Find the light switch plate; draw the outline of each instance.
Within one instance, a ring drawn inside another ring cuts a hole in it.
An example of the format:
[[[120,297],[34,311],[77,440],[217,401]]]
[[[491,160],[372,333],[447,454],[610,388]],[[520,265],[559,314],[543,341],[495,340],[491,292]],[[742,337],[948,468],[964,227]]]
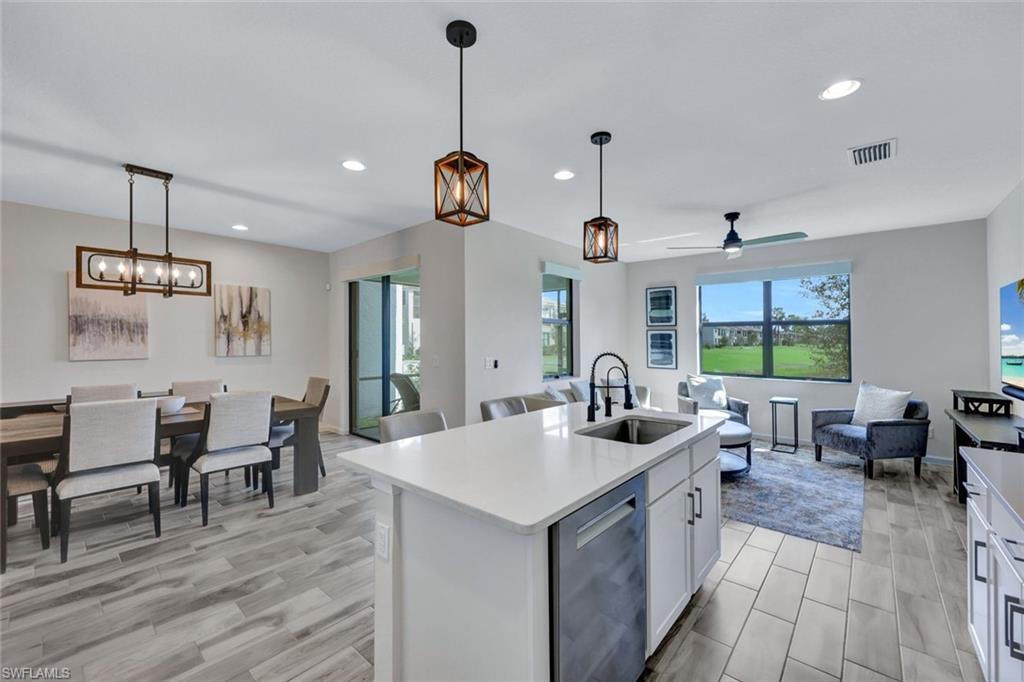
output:
[[[390,556],[390,526],[381,522],[377,522],[375,536],[375,549],[377,556],[387,561]]]

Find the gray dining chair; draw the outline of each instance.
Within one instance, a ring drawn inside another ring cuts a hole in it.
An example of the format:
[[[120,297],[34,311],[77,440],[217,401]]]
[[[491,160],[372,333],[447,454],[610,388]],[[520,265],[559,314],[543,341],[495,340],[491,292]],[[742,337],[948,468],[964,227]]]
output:
[[[380,442],[385,443],[446,430],[447,429],[446,420],[442,411],[438,409],[432,409],[407,412],[402,412],[380,418],[379,422],[380,434]]]
[[[401,410],[394,410],[394,412],[404,412],[420,410],[420,393],[409,375],[400,373],[392,373],[390,376],[390,381],[399,394],[401,406]]]
[[[16,502],[17,498],[26,495],[31,495],[33,503],[35,522],[40,534],[42,549],[47,550],[50,544],[50,532],[47,514],[47,492],[50,487],[50,482],[37,465],[27,465],[20,467],[12,467],[8,472],[5,485],[0,492],[0,502],[6,510],[11,508],[7,506],[9,500]],[[9,519],[4,518],[4,523],[0,523],[0,575],[6,571],[7,559],[7,527]]]
[[[277,422],[272,428],[268,444],[272,453],[272,466],[276,471],[280,466],[280,451],[282,447],[294,446],[297,440],[295,432],[295,425],[293,421]],[[319,405],[318,421],[324,410],[330,391],[330,384],[329,379],[321,377],[309,377],[302,401]],[[319,454],[319,467],[321,476],[326,476],[326,470],[322,450]],[[258,484],[258,470],[253,469],[251,473],[251,484],[255,490]],[[250,483],[250,470],[246,471],[246,483]]]
[[[137,384],[127,384],[97,385],[72,386],[68,397],[72,403],[131,399],[139,397],[139,390]]]
[[[227,393],[227,388],[222,379],[210,379],[208,380],[198,380],[180,381],[172,382],[170,394],[177,396],[185,396],[187,403],[196,403],[207,402],[212,394]]]
[[[71,505],[73,499],[144,485],[149,488],[149,510],[153,517],[155,536],[160,537],[159,470],[154,461],[159,449],[159,411],[156,399],[129,399],[123,400],[72,403],[64,417],[62,445],[55,486],[56,498],[59,504],[59,529],[61,540],[61,563],[67,562]]]
[[[501,398],[482,401],[480,407],[483,420],[488,421],[520,414],[525,414],[528,410],[523,397],[519,396]]]
[[[179,459],[175,500],[182,507],[187,505],[190,470],[200,475],[200,497],[202,509],[202,526],[208,525],[209,492],[209,474],[238,468],[257,467],[263,472],[264,492],[268,494],[269,508],[274,506],[271,454],[268,444],[273,406],[272,394],[267,391],[248,391],[242,392],[213,394],[205,408],[204,420],[201,433],[190,450],[186,448],[184,438],[175,443],[174,455]]]

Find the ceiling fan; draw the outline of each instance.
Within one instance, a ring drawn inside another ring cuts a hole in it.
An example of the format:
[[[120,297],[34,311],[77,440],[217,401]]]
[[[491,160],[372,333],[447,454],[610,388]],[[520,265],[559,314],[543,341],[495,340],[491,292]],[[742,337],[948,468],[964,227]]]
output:
[[[774,235],[748,240],[741,239],[735,229],[734,224],[739,218],[740,212],[730,212],[723,215],[729,223],[730,228],[721,246],[671,246],[666,248],[672,250],[705,250],[715,248],[721,249],[728,254],[727,258],[732,259],[740,257],[744,247],[752,247],[767,246],[806,239],[808,235],[803,232],[794,232]]]

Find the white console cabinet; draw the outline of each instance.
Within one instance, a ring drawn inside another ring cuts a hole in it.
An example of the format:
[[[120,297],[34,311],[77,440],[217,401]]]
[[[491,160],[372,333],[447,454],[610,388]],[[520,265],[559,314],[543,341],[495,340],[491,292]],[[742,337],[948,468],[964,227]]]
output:
[[[968,628],[982,672],[988,682],[1024,682],[1024,524],[1021,513],[1024,509],[1024,455],[962,447],[961,452],[968,465],[966,474],[968,538]]]

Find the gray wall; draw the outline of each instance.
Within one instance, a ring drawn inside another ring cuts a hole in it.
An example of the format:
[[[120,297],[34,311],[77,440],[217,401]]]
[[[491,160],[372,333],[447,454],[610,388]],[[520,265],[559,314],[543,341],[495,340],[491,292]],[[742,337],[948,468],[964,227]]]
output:
[[[628,271],[628,319],[630,356],[638,365],[638,383],[651,385],[655,404],[674,411],[676,384],[687,372],[698,373],[697,305],[696,274],[837,261],[851,261],[852,384],[768,379],[726,378],[728,392],[751,402],[751,422],[754,433],[770,433],[769,398],[776,394],[800,398],[801,437],[809,439],[810,409],[853,406],[860,380],[888,387],[908,389],[929,403],[936,437],[928,443],[930,456],[951,458],[952,429],[942,410],[951,404],[951,387],[982,387],[988,384],[989,315],[983,304],[986,299],[986,228],[984,220],[972,221],[812,241],[786,246],[748,250],[740,260],[727,261],[721,253],[630,264]],[[671,283],[678,287],[679,325],[679,371],[645,369],[644,288]]]
[[[177,296],[167,300],[156,294],[139,294],[147,303],[149,315],[150,357],[145,360],[70,362],[68,358],[68,331],[67,272],[74,267],[75,245],[127,247],[128,222],[3,201],[0,217],[0,250],[2,254],[2,344],[0,393],[3,401],[61,398],[73,384],[134,382],[145,390],[166,390],[173,380],[222,377],[232,389],[266,389],[301,398],[307,377],[327,373],[327,308],[328,254],[182,230],[171,230],[171,249],[176,255],[213,261],[213,283],[253,285],[271,289],[272,355],[268,357],[220,358],[214,357],[213,297]],[[136,243],[143,251],[162,252],[163,227],[136,224]]]

